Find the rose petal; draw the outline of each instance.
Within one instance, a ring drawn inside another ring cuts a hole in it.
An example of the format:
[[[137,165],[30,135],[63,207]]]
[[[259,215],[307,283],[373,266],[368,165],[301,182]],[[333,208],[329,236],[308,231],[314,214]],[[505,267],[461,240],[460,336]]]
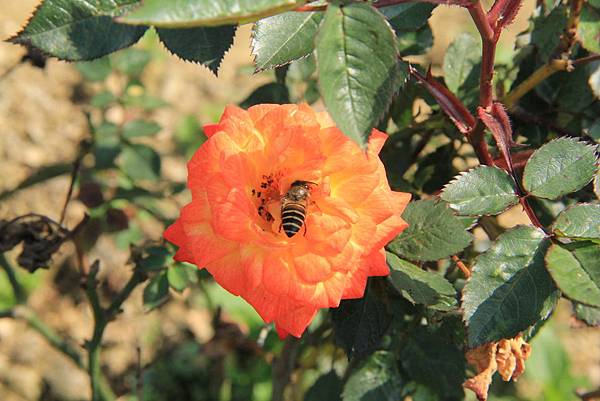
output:
[[[384,144],[388,138],[388,135],[376,129],[373,129],[369,138],[368,143],[368,149],[367,147],[368,152],[377,155],[379,154]]]
[[[195,260],[193,254],[188,246],[188,239],[184,232],[181,220],[177,220],[177,221],[167,228],[164,233],[164,238],[168,241],[178,246],[179,248],[177,252],[175,253],[174,258],[177,261],[191,263],[195,263]]]
[[[302,307],[281,316],[281,318],[276,320],[276,329],[280,338],[285,338],[288,333],[299,338],[306,329],[318,311],[316,308]]]
[[[343,134],[326,114],[316,113],[307,104],[297,105],[258,105],[245,110],[230,105],[226,108],[218,124],[207,125],[204,130],[208,138],[188,163],[189,181],[193,201],[184,208],[177,222],[166,230],[165,238],[180,247],[175,258],[204,266],[225,289],[246,299],[266,322],[274,322],[279,334],[300,336],[320,307],[336,307],[342,298],[357,298],[363,295],[368,277],[389,274],[383,246],[407,226],[400,216],[411,195],[392,192],[387,181],[385,169],[377,156],[388,136],[374,129],[366,152]],[[297,180],[312,182],[309,197],[298,201],[307,205],[302,231],[290,238],[280,230],[282,198]]]

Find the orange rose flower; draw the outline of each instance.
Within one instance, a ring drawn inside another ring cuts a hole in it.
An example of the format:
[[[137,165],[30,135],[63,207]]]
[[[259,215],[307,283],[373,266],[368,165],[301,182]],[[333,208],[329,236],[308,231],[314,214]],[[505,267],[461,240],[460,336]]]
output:
[[[400,217],[410,198],[410,194],[391,191],[378,154],[388,135],[373,129],[366,152],[342,133],[325,113],[316,113],[307,105],[258,105],[245,110],[232,106],[227,107],[219,123],[203,127],[208,139],[198,150],[188,164],[188,183],[193,200],[183,208],[177,221],[165,231],[165,238],[179,247],[174,259],[206,268],[221,286],[249,302],[266,322],[273,322],[281,338],[289,333],[299,338],[320,308],[338,307],[341,299],[362,298],[368,276],[384,276],[390,273],[385,259],[384,246],[408,225]],[[282,229],[281,208],[282,199],[295,181],[306,181],[305,188],[309,191],[304,222],[297,221],[299,227],[297,235]]]

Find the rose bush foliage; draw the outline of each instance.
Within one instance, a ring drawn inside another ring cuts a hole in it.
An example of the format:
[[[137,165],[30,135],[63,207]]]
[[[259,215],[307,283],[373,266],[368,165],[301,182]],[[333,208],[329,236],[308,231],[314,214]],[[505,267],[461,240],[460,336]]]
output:
[[[538,4],[530,16],[523,14],[520,0],[498,0],[486,11],[480,1],[337,0],[313,2],[297,0],[180,0],[103,0],[99,1],[43,0],[25,27],[8,40],[29,49],[24,59],[43,67],[46,55],[72,61],[89,60],[77,67],[86,79],[103,83],[114,68],[127,79],[123,92],[100,91],[89,103],[101,111],[100,122],[90,119],[92,139],[81,146],[86,175],[71,174],[82,202],[91,210],[91,221],[81,226],[117,233],[117,242],[133,245],[134,274],[113,302],[103,309],[97,303],[94,269],[86,291],[97,319],[93,337],[88,346],[93,399],[112,399],[97,358],[103,330],[136,285],[145,282],[144,302],[148,310],[160,307],[173,291],[197,290],[214,281],[252,305],[266,323],[271,321],[285,345],[262,322],[247,335],[214,313],[215,338],[209,343],[242,355],[256,351],[253,361],[269,365],[275,353],[267,398],[367,400],[371,399],[462,400],[466,387],[485,400],[495,371],[506,381],[527,374],[527,362],[536,356],[535,338],[553,314],[559,298],[566,298],[578,323],[596,327],[600,321],[600,182],[597,144],[600,140],[600,6],[597,1],[569,0]],[[176,216],[163,213],[159,203],[185,191],[182,183],[163,183],[160,152],[138,138],[157,134],[156,124],[141,118],[118,127],[104,117],[108,107],[140,108],[149,113],[165,104],[138,89],[149,55],[139,48],[108,54],[136,43],[146,32],[179,58],[204,65],[216,74],[239,25],[252,23],[252,50],[255,71],[271,78],[235,106],[228,106],[218,123],[200,128],[193,116],[186,134],[177,134],[177,152],[189,156],[187,186],[192,199]],[[81,255],[91,249],[99,236],[28,218],[0,221],[0,248],[4,251],[23,243],[27,261],[48,260],[65,238],[73,237]],[[434,40],[430,17],[434,7],[460,6],[473,20],[479,35],[464,33],[454,39],[437,69],[407,56],[426,55]],[[314,182],[304,233],[289,238],[279,232],[281,199],[296,179]],[[165,238],[174,244],[144,243],[121,203],[153,215],[166,229]],[[515,42],[514,58],[495,57],[499,38],[515,20],[529,18],[530,24]],[[70,173],[69,164],[41,170],[2,198],[46,178]],[[234,383],[247,391],[240,399],[252,399],[260,388],[231,374],[218,389]],[[62,241],[38,258],[28,254],[60,231]],[[322,360],[309,357],[316,347],[342,366],[325,373]],[[528,223],[512,227],[497,216],[507,211],[521,213]],[[119,176],[118,189],[100,178],[106,169]],[[343,347],[348,359],[338,357],[331,344]],[[472,235],[478,227],[486,238]],[[222,305],[225,314],[234,301]]]

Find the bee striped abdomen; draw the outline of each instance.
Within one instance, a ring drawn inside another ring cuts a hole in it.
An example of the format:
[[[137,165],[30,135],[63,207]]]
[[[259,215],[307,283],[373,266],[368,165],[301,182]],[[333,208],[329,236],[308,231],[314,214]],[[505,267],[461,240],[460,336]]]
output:
[[[286,205],[282,210],[281,216],[282,220],[282,226],[285,233],[288,237],[292,237],[299,232],[302,227],[303,227],[306,215],[306,209],[304,205],[300,203],[291,203]]]

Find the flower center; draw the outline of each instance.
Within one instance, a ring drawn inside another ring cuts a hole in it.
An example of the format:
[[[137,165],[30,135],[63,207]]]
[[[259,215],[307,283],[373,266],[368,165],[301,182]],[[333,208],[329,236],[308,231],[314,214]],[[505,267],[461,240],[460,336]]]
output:
[[[251,194],[254,199],[256,199],[257,211],[258,214],[265,222],[270,223],[274,221],[273,215],[269,210],[270,208],[273,212],[272,204],[276,202],[280,202],[279,179],[281,178],[281,174],[275,174],[263,175],[259,186],[255,188],[251,188]]]

